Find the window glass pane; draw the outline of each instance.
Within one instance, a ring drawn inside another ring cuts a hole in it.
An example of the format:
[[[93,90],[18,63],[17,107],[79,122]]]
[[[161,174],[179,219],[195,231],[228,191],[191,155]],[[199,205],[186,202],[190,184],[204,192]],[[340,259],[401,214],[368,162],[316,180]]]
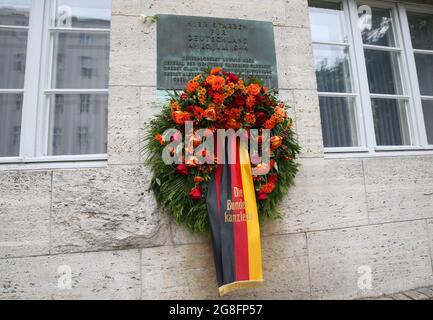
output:
[[[340,43],[347,42],[347,31],[346,33],[344,14],[340,7],[340,5],[335,3],[309,2],[310,7],[309,11],[312,36],[313,41],[339,42]]]
[[[424,117],[427,134],[428,143],[432,145],[433,145],[433,101],[423,101],[422,103],[423,107]]]
[[[348,49],[337,46],[319,45],[314,45],[314,51],[316,72],[316,76],[318,84],[318,92],[352,92],[351,83],[348,52]]]
[[[109,44],[110,46],[109,34],[60,32],[53,35],[54,39],[53,80],[53,87],[61,89],[101,89],[108,88],[109,70]]]
[[[74,94],[52,96],[51,101],[50,126],[49,155],[69,155],[92,154],[105,154],[107,151],[107,95],[101,94],[84,95]]]
[[[24,81],[27,45],[27,36],[28,32],[25,30],[0,30],[0,89],[22,89],[24,86]]]
[[[377,146],[384,146],[410,145],[410,138],[408,126],[408,121],[406,111],[406,102],[401,100],[391,99],[372,99],[372,105],[376,138]]]
[[[22,104],[23,99],[21,94],[0,94],[0,157],[15,157],[19,155],[20,138],[21,128]]]
[[[355,112],[355,101],[353,98],[337,97],[319,97],[324,144],[326,148],[339,147],[351,147],[358,146],[357,129]]]
[[[402,84],[400,76],[398,59],[399,57],[399,53],[385,51],[373,50],[364,50],[369,84],[370,92],[380,94],[403,94]]]
[[[111,10],[111,0],[94,0],[90,1],[86,0],[57,0],[57,11],[54,23],[56,27],[77,28],[102,28],[106,29],[110,28]]]
[[[423,54],[415,54],[415,58],[420,90],[422,95],[426,95],[433,96],[433,55]]]
[[[394,37],[393,30],[393,24],[391,16],[391,11],[387,9],[372,8],[371,23],[371,29],[365,27],[362,31],[362,37],[364,44],[384,46],[390,46],[394,47],[396,44]],[[360,19],[368,19],[368,13],[360,13]]]
[[[30,12],[31,0],[0,0],[0,25],[17,26],[28,26],[29,22],[29,14]]]
[[[412,45],[414,49],[420,49],[433,50],[433,15],[429,14],[408,13],[408,19],[412,41]]]

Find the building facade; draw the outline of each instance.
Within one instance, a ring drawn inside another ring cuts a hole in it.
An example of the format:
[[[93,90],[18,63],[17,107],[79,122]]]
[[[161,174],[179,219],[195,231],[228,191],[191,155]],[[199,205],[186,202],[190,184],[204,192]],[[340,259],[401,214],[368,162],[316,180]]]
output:
[[[142,137],[149,119],[159,111],[165,95],[156,89],[157,61],[156,23],[150,17],[160,14],[190,15],[268,21],[273,23],[277,60],[280,97],[289,102],[302,152],[296,184],[281,205],[282,219],[261,223],[265,285],[261,288],[233,293],[228,298],[301,299],[349,299],[377,296],[433,284],[433,81],[433,5],[425,1],[329,1],[285,0],[266,1],[210,0],[100,0],[96,1],[62,0],[54,1],[4,0],[0,5],[0,299],[180,299],[218,298],[210,240],[205,236],[193,235],[169,219],[157,205],[148,187],[150,178],[141,154]]]

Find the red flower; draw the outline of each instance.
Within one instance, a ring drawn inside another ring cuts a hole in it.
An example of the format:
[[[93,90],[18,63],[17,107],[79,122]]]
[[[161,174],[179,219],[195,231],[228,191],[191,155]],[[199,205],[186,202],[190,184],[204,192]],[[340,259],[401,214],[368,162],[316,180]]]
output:
[[[278,179],[277,175],[273,174],[271,174],[268,179],[268,182],[273,184],[276,185],[278,181]]]
[[[193,189],[192,190],[189,194],[189,196],[192,200],[197,201],[201,200],[202,198],[202,190],[200,186],[198,186]]]
[[[179,164],[176,169],[176,173],[181,175],[188,176],[189,172],[188,167],[184,164]]]
[[[194,109],[194,115],[196,119],[201,120],[203,119],[204,115],[204,109],[201,108],[197,106],[195,106]]]
[[[274,159],[271,159],[269,165],[270,163],[270,170],[271,172],[274,168],[275,166],[275,162],[276,163]]]
[[[188,105],[185,109],[185,112],[192,113],[194,113],[194,110],[195,106],[191,105],[189,107]]]
[[[275,190],[276,186],[276,185],[270,182],[266,183],[268,184],[263,185],[260,191],[268,194],[272,193]]]
[[[217,104],[223,104],[225,99],[223,94],[218,93],[214,93],[213,97],[213,101]]]
[[[244,96],[240,95],[236,95],[233,99],[234,104],[239,108],[244,107],[246,102],[246,98]]]
[[[268,194],[264,192],[261,189],[259,192],[258,190],[257,196],[257,200],[262,201],[264,201],[268,199]]]
[[[227,73],[225,74],[227,77],[228,82],[234,83],[234,84],[238,83],[239,79],[235,74],[231,73]]]
[[[186,100],[187,98],[187,94],[185,93],[183,93],[180,98],[182,99],[180,100]]]
[[[257,122],[260,124],[261,124],[265,123],[268,119],[267,115],[264,112],[260,111],[255,114]]]

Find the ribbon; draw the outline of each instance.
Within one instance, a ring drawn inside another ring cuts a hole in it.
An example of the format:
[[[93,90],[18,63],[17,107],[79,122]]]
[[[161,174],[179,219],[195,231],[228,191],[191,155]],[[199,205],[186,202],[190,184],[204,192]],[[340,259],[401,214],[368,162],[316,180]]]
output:
[[[208,186],[207,205],[210,223],[215,265],[219,292],[221,296],[238,289],[255,287],[263,282],[261,247],[260,232],[257,207],[250,160],[247,145],[232,138],[228,143],[224,144],[226,159],[225,164],[220,164],[213,178]]]

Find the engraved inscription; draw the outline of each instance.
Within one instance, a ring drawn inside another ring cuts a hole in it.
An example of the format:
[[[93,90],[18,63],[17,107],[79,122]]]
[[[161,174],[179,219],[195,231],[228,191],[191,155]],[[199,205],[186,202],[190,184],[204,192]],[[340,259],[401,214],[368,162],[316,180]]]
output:
[[[268,22],[183,16],[161,15],[158,18],[158,89],[182,89],[188,80],[207,68],[222,67],[228,72],[232,72],[244,77],[254,76],[263,79],[266,85],[272,87],[277,87],[277,76],[274,37],[272,24]]]

